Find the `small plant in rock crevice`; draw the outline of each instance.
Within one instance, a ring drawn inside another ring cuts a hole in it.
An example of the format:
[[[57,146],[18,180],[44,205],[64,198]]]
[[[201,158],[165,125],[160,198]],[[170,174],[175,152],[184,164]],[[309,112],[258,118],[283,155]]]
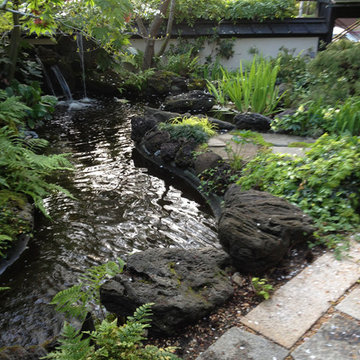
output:
[[[260,296],[267,300],[270,298],[271,294],[273,291],[273,285],[269,284],[267,279],[264,278],[254,277],[251,280],[251,284],[257,296]]]

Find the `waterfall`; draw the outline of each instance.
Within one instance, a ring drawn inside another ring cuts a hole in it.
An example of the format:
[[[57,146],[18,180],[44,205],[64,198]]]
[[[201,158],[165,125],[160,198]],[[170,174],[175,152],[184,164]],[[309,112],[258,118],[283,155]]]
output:
[[[64,94],[64,95],[68,101],[72,102],[73,100],[71,92],[69,86],[66,81],[58,66],[56,65],[55,65],[51,67],[51,68],[55,75],[61,87]]]
[[[55,96],[56,96],[51,80],[49,76],[43,63],[37,54],[36,56],[35,54],[35,58],[38,64],[41,66],[44,77],[49,90],[50,90],[52,95]]]
[[[82,72],[82,77],[84,94],[84,98],[87,98],[86,84],[85,79],[85,71],[84,54],[83,41],[83,37],[81,32],[80,31],[77,35],[76,39],[77,45],[79,52],[80,59]]]

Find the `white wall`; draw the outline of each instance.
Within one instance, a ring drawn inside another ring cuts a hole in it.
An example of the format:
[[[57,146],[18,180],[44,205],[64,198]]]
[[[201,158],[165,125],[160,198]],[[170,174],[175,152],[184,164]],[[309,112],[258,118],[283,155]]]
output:
[[[284,47],[288,49],[295,49],[295,56],[302,51],[307,52],[307,51],[316,52],[318,47],[318,37],[289,37],[267,38],[258,38],[236,38],[233,49],[234,51],[234,56],[228,60],[224,59],[221,59],[221,64],[230,70],[235,69],[239,66],[240,60],[251,60],[253,56],[250,51],[255,49],[260,54],[266,57],[276,57],[281,47]],[[213,59],[216,55],[215,44],[206,45],[206,47],[199,53],[200,62],[204,62],[206,57],[209,55],[213,55]],[[141,39],[131,39],[132,46],[139,50],[144,51],[145,49],[145,42]],[[156,51],[160,48],[162,41],[156,41]],[[171,44],[177,41],[175,40],[171,40]]]

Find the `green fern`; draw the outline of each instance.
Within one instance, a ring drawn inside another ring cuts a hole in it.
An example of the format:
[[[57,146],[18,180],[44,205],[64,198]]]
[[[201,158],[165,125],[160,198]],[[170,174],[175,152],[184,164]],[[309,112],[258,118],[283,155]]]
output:
[[[57,347],[55,352],[49,354],[42,359],[72,360],[81,360],[90,359],[91,353],[95,352],[94,351],[94,347],[90,344],[90,338],[83,339],[81,334],[69,324],[65,323],[59,340],[60,346]]]
[[[105,317],[104,311],[101,306],[100,301],[100,288],[105,280],[122,272],[125,263],[119,258],[117,263],[112,261],[106,263],[102,265],[94,266],[87,270],[85,274],[80,277],[80,284],[72,286],[71,288],[61,291],[55,295],[50,304],[55,305],[57,311],[62,312],[71,317],[75,317],[83,321],[89,311],[92,312],[96,309],[100,308],[101,316]]]
[[[12,96],[0,102],[0,126],[8,126],[15,130],[19,125],[23,125],[23,120],[26,116],[27,112],[31,110],[30,108],[20,101],[20,97]],[[4,91],[1,92],[3,99],[4,97]]]

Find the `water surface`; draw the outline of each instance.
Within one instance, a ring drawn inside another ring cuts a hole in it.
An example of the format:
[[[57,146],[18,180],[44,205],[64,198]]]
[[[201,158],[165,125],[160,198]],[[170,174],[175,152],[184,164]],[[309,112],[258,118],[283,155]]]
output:
[[[52,153],[68,152],[75,166],[75,171],[69,175],[58,173],[57,180],[60,184],[70,190],[76,199],[68,198],[61,194],[48,198],[45,203],[53,221],[40,216],[36,216],[36,233],[29,247],[17,262],[0,277],[0,286],[10,286],[11,290],[0,294],[0,346],[18,344],[25,345],[41,343],[59,332],[61,326],[57,315],[48,303],[55,293],[74,284],[81,273],[87,268],[132,252],[149,248],[168,247],[192,248],[206,246],[216,246],[215,220],[210,216],[183,184],[178,184],[167,174],[165,181],[156,176],[156,169],[148,169],[136,153],[130,137],[130,120],[135,108],[115,103],[100,103],[84,110],[59,112],[41,135],[50,140]]]

